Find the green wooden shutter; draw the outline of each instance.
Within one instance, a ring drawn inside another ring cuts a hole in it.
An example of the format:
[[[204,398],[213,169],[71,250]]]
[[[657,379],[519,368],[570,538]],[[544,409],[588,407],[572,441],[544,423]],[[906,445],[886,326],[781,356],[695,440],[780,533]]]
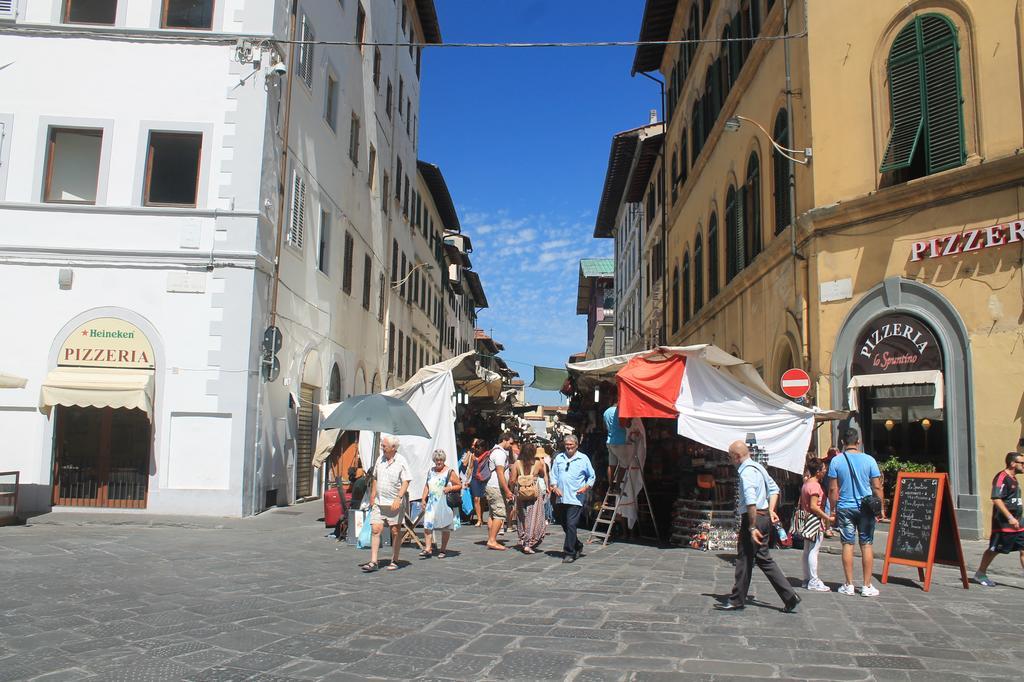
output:
[[[926,156],[928,173],[933,173],[962,165],[967,158],[964,146],[961,87],[958,58],[958,43],[955,29],[946,17],[934,14],[919,17],[920,33],[923,44],[923,62],[925,101]]]
[[[737,40],[727,44],[731,69],[731,76],[732,82],[735,82],[742,68],[743,63],[742,54],[742,42]],[[738,12],[730,21],[730,30],[732,38],[741,38],[741,18]]]
[[[903,29],[894,42],[888,58],[888,71],[892,128],[880,172],[886,172],[909,167],[919,144],[925,124],[923,106],[924,87],[916,26],[916,21]]]
[[[733,229],[736,246],[735,251],[735,263],[733,267],[736,275],[744,269],[746,262],[747,245],[746,242],[746,214],[745,205],[747,198],[747,186],[740,186],[737,191],[735,203],[735,225]]]

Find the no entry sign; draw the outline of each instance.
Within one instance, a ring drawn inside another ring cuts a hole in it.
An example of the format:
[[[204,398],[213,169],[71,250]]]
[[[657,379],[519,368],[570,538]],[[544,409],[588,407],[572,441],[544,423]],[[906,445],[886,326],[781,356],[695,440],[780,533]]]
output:
[[[807,394],[810,388],[810,379],[808,374],[804,370],[795,368],[785,371],[781,378],[781,389],[786,396],[793,398],[801,398]]]

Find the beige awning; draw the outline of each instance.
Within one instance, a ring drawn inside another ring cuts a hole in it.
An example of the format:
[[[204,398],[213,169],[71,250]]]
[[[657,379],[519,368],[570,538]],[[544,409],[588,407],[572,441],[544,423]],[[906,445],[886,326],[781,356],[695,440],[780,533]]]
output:
[[[920,371],[900,372],[888,374],[882,374],[860,375],[852,377],[848,385],[848,397],[850,409],[854,411],[858,411],[857,397],[858,389],[866,387],[932,384],[936,387],[933,402],[933,409],[943,409],[944,401],[944,381],[942,372],[938,370],[924,370]]]
[[[95,368],[59,367],[50,371],[40,389],[39,410],[48,415],[54,405],[109,408],[141,409],[152,418],[154,384],[154,374],[152,370],[130,370]]]
[[[0,388],[24,388],[27,383],[27,379],[13,375],[7,374],[0,372]]]

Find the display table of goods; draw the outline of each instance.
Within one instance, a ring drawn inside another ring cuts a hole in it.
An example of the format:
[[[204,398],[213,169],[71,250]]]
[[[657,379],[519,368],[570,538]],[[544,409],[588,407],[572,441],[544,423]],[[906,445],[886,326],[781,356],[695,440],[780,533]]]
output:
[[[670,539],[671,544],[678,546],[687,546],[704,551],[736,551],[736,519],[734,502],[718,503],[702,500],[678,498],[675,503],[672,514],[672,525]]]

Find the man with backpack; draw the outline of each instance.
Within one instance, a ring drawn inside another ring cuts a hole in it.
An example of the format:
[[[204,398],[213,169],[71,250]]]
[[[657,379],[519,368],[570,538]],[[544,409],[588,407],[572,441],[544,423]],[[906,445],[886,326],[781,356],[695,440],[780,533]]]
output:
[[[860,449],[860,433],[854,428],[848,428],[844,435],[844,450],[832,460],[828,473],[830,509],[835,510],[834,525],[839,529],[842,546],[842,562],[846,581],[837,591],[844,595],[855,595],[853,558],[854,542],[859,543],[862,555],[863,585],[861,595],[867,597],[879,596],[879,591],[873,584],[873,539],[877,517],[881,515],[884,505],[881,472],[875,459]]]
[[[508,463],[509,451],[513,441],[513,433],[505,431],[501,435],[498,443],[493,447],[475,475],[482,480],[482,476],[487,476],[487,483],[485,491],[489,509],[487,549],[503,551],[507,549],[504,545],[498,542],[497,538],[507,516],[506,501],[512,501],[507,481],[506,470]]]

